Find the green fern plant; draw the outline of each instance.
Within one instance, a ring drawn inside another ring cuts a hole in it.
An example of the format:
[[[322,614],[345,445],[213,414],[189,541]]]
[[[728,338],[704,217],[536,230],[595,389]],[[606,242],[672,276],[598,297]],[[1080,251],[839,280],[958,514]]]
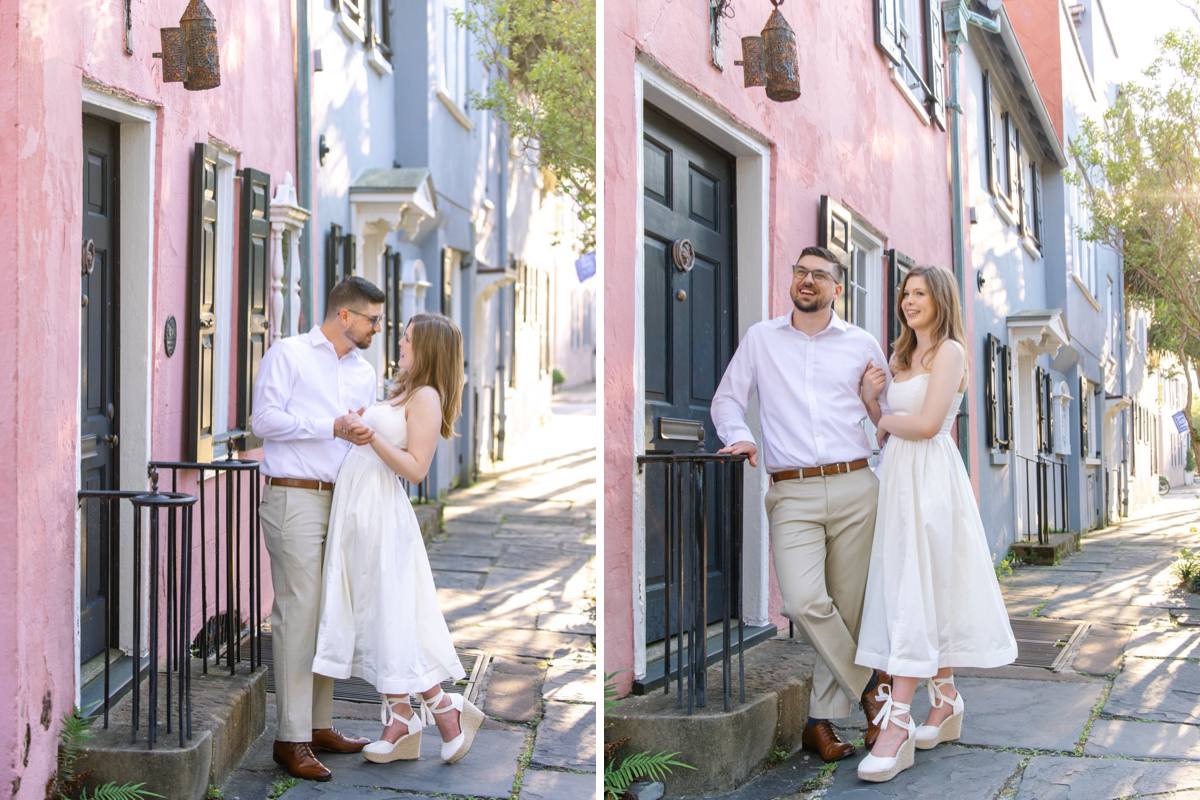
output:
[[[163,796],[144,789],[144,783],[116,785],[110,782],[94,789],[90,795],[85,789],[80,796],[80,800],[144,800],[144,798],[159,798]]]
[[[79,800],[145,800],[164,797],[144,788],[144,783],[118,785],[111,781],[90,791],[79,787],[87,774],[76,774],[77,763],[85,743],[90,739],[92,719],[81,716],[77,707],[68,714],[64,715],[62,722],[56,774],[52,777],[47,796],[61,800],[74,800],[77,791]]]
[[[656,753],[640,752],[629,755],[620,760],[618,765],[617,753],[629,740],[621,739],[605,745],[604,791],[606,800],[618,800],[635,780],[646,778],[662,781],[676,768],[696,769],[693,765],[677,760],[678,752],[664,752]],[[612,679],[619,673],[614,672],[605,676],[604,695],[604,711],[608,711],[617,704],[615,683]]]
[[[649,778],[662,782],[676,767],[695,769],[693,766],[675,759],[678,753],[661,752],[656,754],[641,752],[626,756],[617,767],[615,761],[606,766],[604,774],[604,785],[606,800],[618,800],[633,782],[641,778]]]

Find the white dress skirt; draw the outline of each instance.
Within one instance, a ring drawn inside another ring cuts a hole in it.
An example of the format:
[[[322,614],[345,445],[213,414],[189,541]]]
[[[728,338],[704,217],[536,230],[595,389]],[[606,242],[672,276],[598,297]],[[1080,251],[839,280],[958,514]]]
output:
[[[905,440],[892,435],[883,449],[876,521],[855,663],[905,677],[931,677],[941,668],[992,668],[1013,662],[1018,652],[999,587],[975,497],[958,449],[950,434],[963,395],[957,394],[939,433],[927,440]],[[890,384],[887,399],[893,414],[916,414],[921,410],[928,383],[928,373]]]
[[[325,551],[323,596],[313,673],[340,679],[359,676],[384,694],[420,693],[446,680],[459,680],[465,676],[439,606],[432,574],[416,516],[398,477],[367,444],[352,448],[340,468],[335,485]],[[363,421],[392,444],[404,448],[407,438],[405,408],[380,402],[366,410]]]

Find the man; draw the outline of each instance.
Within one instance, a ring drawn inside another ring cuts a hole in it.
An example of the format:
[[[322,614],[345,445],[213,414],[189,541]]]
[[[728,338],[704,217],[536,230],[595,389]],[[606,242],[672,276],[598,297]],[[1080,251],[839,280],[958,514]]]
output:
[[[369,443],[373,434],[358,417],[376,398],[376,371],[358,352],[368,348],[383,319],[384,292],[360,277],[348,277],[330,291],[325,319],[307,334],[279,340],[264,354],[254,388],[252,430],[263,442],[262,471],[267,477],[259,514],[269,555],[274,593],[272,627],[278,727],[273,752],[274,760],[296,778],[325,781],[332,775],[313,753],[313,749],[342,753],[360,752],[369,740],[345,736],[331,727],[333,679],[312,674],[321,598],[324,550],[334,482],[342,461],[352,445]]]
[[[711,413],[719,438],[728,445],[719,452],[747,455],[751,466],[758,466],[758,448],[745,418],[752,391],[758,390],[764,462],[772,482],[765,498],[773,557],[787,616],[800,626],[818,653],[810,700],[810,716],[802,737],[802,746],[830,762],[852,755],[854,747],[840,738],[828,720],[849,715],[854,697],[859,699],[868,719],[868,747],[879,733],[872,720],[883,703],[873,695],[878,682],[887,678],[853,662],[875,522],[878,482],[866,461],[873,453],[861,423],[864,417],[879,420],[878,370],[886,364],[881,348],[869,333],[838,318],[831,308],[841,293],[842,264],[826,248],[806,247],[793,268],[790,296],[795,308],[789,314],[751,326],[734,354],[712,401]],[[875,366],[866,404],[860,394],[862,379]]]

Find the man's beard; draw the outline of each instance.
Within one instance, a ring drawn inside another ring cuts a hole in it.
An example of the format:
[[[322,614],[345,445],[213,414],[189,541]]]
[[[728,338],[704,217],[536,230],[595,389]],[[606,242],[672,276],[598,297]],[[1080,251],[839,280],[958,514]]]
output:
[[[803,313],[810,313],[821,310],[824,306],[822,299],[817,295],[802,296],[798,294],[794,294],[791,298],[796,309]]]
[[[351,337],[351,341],[361,350],[369,349],[373,336],[365,338],[365,341],[358,338]]]

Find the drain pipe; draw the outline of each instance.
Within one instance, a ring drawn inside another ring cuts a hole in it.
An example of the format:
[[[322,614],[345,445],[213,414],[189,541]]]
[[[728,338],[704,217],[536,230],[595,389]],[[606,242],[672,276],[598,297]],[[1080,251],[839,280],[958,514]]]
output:
[[[296,119],[297,177],[296,186],[299,204],[310,212],[304,223],[300,238],[300,258],[288,282],[294,282],[297,272],[301,283],[301,293],[302,301],[298,309],[310,327],[313,323],[315,307],[311,285],[312,259],[312,237],[314,210],[312,199],[312,156],[311,89],[312,78],[311,47],[309,24],[309,0],[297,0],[296,6],[297,20],[296,41]],[[292,321],[298,331],[305,331],[296,321]],[[294,285],[287,290],[294,291]]]
[[[953,268],[964,305],[966,296],[965,275],[966,264],[964,222],[964,199],[960,134],[960,120],[962,108],[959,102],[959,63],[963,45],[967,40],[967,29],[970,24],[992,33],[1000,33],[1000,26],[997,21],[970,11],[965,0],[945,0],[942,5],[943,23],[949,50],[950,93],[946,105],[951,146],[952,246]],[[964,395],[959,420],[958,441],[961,457],[970,470],[970,436],[967,427],[967,414],[968,400]]]

